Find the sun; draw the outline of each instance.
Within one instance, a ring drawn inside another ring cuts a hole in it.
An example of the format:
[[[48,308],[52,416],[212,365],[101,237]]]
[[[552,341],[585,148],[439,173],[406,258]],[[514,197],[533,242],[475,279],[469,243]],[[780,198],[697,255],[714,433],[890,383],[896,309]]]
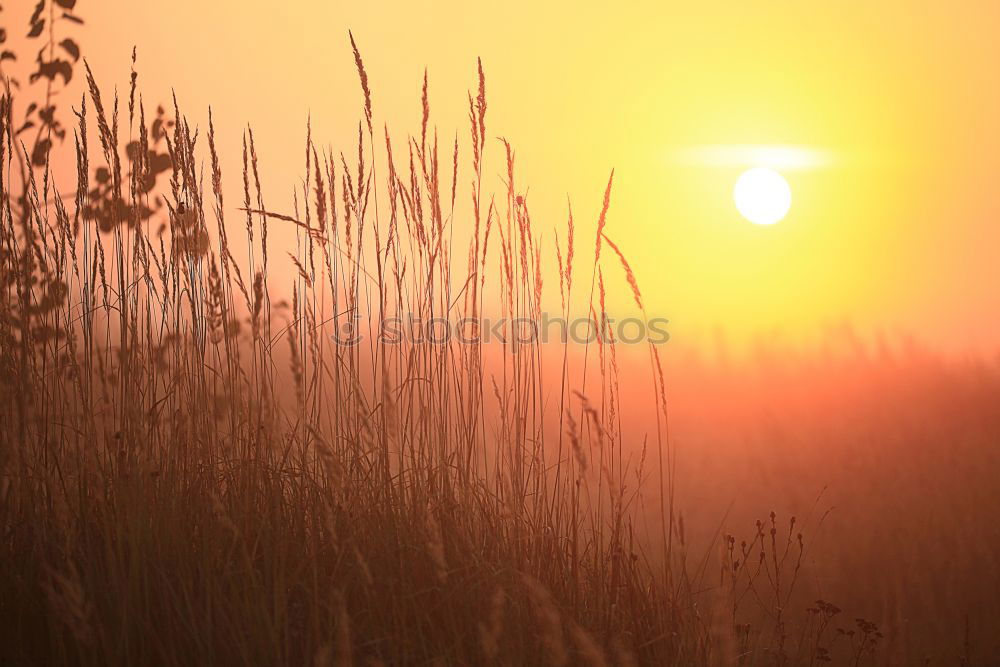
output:
[[[791,205],[791,190],[789,184],[781,174],[774,170],[766,167],[754,167],[742,173],[735,184],[733,195],[737,210],[750,222],[760,225],[772,225],[783,219],[787,214]]]

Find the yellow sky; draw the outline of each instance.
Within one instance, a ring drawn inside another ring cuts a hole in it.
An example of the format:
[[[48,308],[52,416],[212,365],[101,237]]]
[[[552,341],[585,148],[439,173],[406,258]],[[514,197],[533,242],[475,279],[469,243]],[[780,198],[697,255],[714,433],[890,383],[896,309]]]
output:
[[[172,86],[189,112],[204,123],[206,106],[212,103],[230,179],[239,179],[241,125],[253,123],[273,201],[290,201],[291,188],[301,176],[305,118],[311,111],[315,137],[340,147],[349,146],[361,103],[346,30],[353,29],[370,74],[376,118],[400,132],[413,131],[419,121],[419,87],[424,65],[430,69],[431,103],[445,142],[467,136],[465,91],[475,84],[475,56],[482,56],[488,78],[488,133],[512,139],[538,224],[563,227],[567,193],[589,238],[607,173],[616,168],[616,187],[608,231],[631,259],[652,313],[672,319],[674,334],[696,342],[718,325],[737,337],[777,330],[794,337],[815,332],[826,324],[849,321],[863,331],[904,331],[951,349],[993,346],[1000,337],[1000,40],[1000,5],[995,2],[860,1],[654,2],[615,4],[586,2],[423,3],[221,2],[178,0],[168,3],[81,0],[78,11],[88,22],[78,38],[101,83],[126,89],[131,45],[139,44],[140,81],[147,100],[167,100]],[[834,156],[829,166],[783,172],[794,192],[791,213],[778,225],[757,228],[738,216],[730,196],[740,166],[699,165],[677,158],[693,146],[730,144],[802,145]]]

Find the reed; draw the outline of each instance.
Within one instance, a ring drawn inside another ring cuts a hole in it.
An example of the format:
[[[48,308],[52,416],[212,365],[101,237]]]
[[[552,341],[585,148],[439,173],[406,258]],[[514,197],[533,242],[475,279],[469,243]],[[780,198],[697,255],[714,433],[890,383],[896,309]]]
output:
[[[318,148],[307,125],[304,178],[291,212],[271,210],[264,201],[253,131],[244,132],[239,229],[232,228],[210,109],[206,135],[199,132],[174,99],[172,121],[160,114],[151,128],[133,75],[126,126],[87,65],[88,94],[77,110],[75,199],[38,186],[50,165],[18,170],[25,153],[11,120],[12,96],[2,97],[0,229],[0,528],[0,652],[10,664],[386,664],[440,662],[455,664],[709,664],[719,658],[709,623],[698,605],[702,576],[688,568],[683,524],[674,505],[674,463],[666,430],[666,389],[657,349],[650,350],[659,467],[657,537],[641,526],[638,509],[648,443],[629,442],[623,428],[616,341],[599,343],[599,379],[586,386],[586,365],[569,343],[552,348],[512,336],[498,347],[407,339],[392,345],[374,335],[392,318],[476,317],[496,308],[509,320],[539,319],[547,293],[542,235],[516,177],[515,153],[504,140],[505,191],[490,195],[482,178],[487,142],[485,73],[478,63],[476,93],[469,93],[470,151],[451,150],[452,165],[441,167],[425,75],[420,129],[395,156],[389,132],[376,141],[368,77],[354,36],[350,37],[363,95],[355,160]],[[769,543],[761,529],[751,546],[771,555],[750,567],[729,538],[724,556],[732,614],[727,632],[741,641],[742,664],[819,655],[824,633],[790,653],[785,612],[804,550],[802,539],[778,545],[773,527]],[[597,221],[588,312],[607,329],[601,243],[613,248],[639,307],[642,293],[622,250],[605,235],[613,185],[609,178]],[[573,298],[575,224],[571,207],[557,272],[563,312],[568,318]],[[759,625],[744,633],[736,619],[749,589],[765,611]],[[455,204],[463,169],[471,169],[471,218],[459,220]],[[269,225],[285,225],[291,248],[269,246]],[[866,627],[857,654],[868,655],[877,646],[877,630]],[[759,597],[762,570],[773,585],[773,600]],[[473,230],[464,249],[455,238],[455,226]],[[147,211],[161,210],[166,224],[155,230]],[[336,343],[361,329],[366,335],[358,345]],[[283,274],[274,255],[289,256],[293,269]],[[554,385],[560,398],[554,416],[547,402]],[[95,126],[101,152],[89,153]],[[290,302],[272,300],[272,290],[291,295]]]

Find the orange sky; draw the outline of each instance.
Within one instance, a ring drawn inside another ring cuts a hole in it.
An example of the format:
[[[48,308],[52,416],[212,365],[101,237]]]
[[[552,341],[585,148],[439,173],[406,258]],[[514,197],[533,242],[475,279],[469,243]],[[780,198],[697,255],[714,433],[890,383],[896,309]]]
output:
[[[778,330],[794,341],[846,320],[864,332],[911,332],[932,345],[953,349],[993,349],[1000,338],[1000,187],[1000,4],[993,2],[940,3],[920,0],[743,2],[544,3],[513,1],[497,6],[465,2],[401,3],[259,2],[141,2],[80,0],[77,11],[88,23],[75,33],[102,86],[127,87],[131,44],[139,44],[140,83],[148,104],[167,100],[173,86],[185,110],[204,125],[212,103],[229,182],[239,182],[241,124],[253,123],[274,208],[290,207],[291,188],[301,181],[305,117],[312,113],[315,137],[349,151],[359,115],[360,95],[346,31],[353,29],[370,74],[376,118],[399,132],[415,131],[419,122],[419,89],[424,65],[430,70],[432,108],[445,142],[467,137],[465,93],[475,84],[475,57],[481,55],[487,72],[489,134],[508,136],[517,148],[522,183],[529,184],[535,219],[544,226],[564,226],[566,194],[572,197],[584,237],[590,237],[607,174],[613,166],[618,174],[608,232],[632,260],[651,313],[671,318],[674,337],[696,345],[720,325],[735,339]],[[784,222],[759,228],[740,218],[730,195],[741,166],[698,165],[676,158],[692,147],[721,144],[792,144],[829,152],[833,160],[824,167],[783,172],[793,188],[793,207]],[[3,24],[25,23],[31,7],[6,6]]]

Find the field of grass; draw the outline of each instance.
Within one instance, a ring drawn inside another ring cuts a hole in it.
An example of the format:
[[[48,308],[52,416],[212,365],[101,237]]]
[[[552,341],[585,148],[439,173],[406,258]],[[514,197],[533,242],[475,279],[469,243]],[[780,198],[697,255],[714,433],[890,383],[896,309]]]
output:
[[[998,617],[995,514],[1000,375],[995,363],[958,365],[915,353],[853,349],[849,355],[760,356],[760,368],[671,357],[662,348],[593,344],[387,342],[368,334],[356,345],[338,344],[356,313],[369,333],[391,318],[540,318],[544,303],[583,301],[599,325],[606,319],[604,273],[623,272],[638,309],[643,296],[605,223],[614,185],[595,195],[601,213],[577,232],[572,216],[554,232],[533,222],[510,146],[491,139],[483,71],[469,97],[469,133],[461,145],[439,147],[426,96],[420,132],[395,139],[374,120],[362,58],[355,50],[365,100],[357,144],[341,154],[316,147],[308,130],[294,211],[272,210],[263,197],[253,133],[246,132],[242,174],[221,174],[210,114],[200,126],[176,108],[150,116],[133,88],[127,105],[103,96],[88,69],[89,94],[75,111],[76,183],[67,192],[34,157],[12,120],[16,100],[5,95],[0,114],[0,660],[4,664],[745,664],[948,664],[988,664]],[[484,151],[500,151],[507,167],[496,190],[482,171]],[[640,402],[627,389],[637,381],[650,388]]]
[[[1000,530],[993,519],[1000,495],[995,481],[1000,477],[1000,363],[995,359],[948,359],[905,342],[892,345],[862,343],[848,331],[832,337],[827,350],[801,354],[786,348],[762,350],[755,360],[723,363],[679,357],[673,363],[673,422],[685,478],[680,484],[681,503],[694,525],[712,530],[722,514],[733,532],[774,509],[784,516],[812,517],[811,543],[801,592],[807,601],[821,596],[838,604],[848,613],[876,620],[885,635],[878,662],[890,664],[992,664],[1000,651],[995,630],[1000,613],[1000,575],[995,565],[1000,547]]]

